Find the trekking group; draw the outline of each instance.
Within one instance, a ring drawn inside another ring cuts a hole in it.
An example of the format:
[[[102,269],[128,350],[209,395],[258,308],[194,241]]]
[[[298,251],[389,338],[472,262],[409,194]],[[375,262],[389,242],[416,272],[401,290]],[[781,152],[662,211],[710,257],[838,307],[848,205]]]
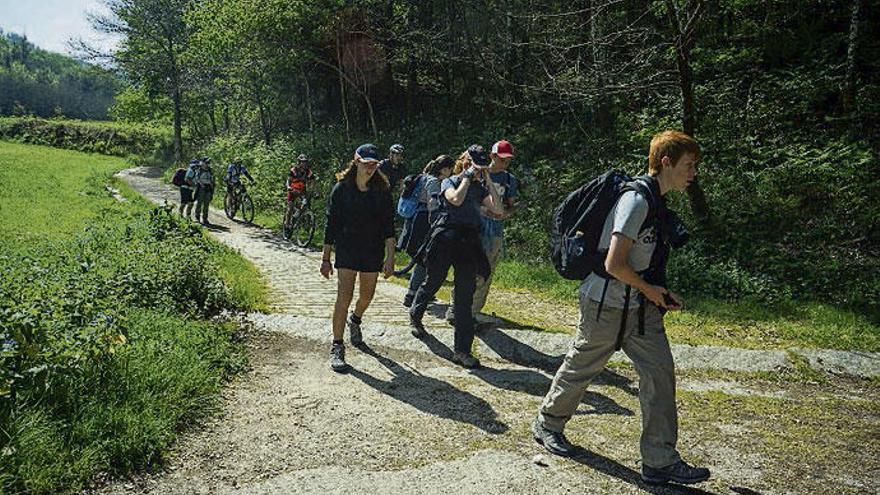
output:
[[[665,312],[681,309],[681,297],[668,290],[665,273],[669,250],[687,242],[687,230],[665,203],[668,192],[683,192],[695,178],[701,150],[694,139],[679,131],[664,131],[651,138],[646,175],[634,177],[611,170],[570,193],[554,212],[550,256],[562,277],[579,280],[580,321],[574,338],[531,425],[534,439],[553,455],[574,456],[579,451],[564,436],[565,426],[575,413],[589,384],[599,375],[614,352],[622,349],[631,359],[638,374],[642,422],[641,449],[643,481],[650,484],[703,482],[711,476],[708,469],[687,464],[677,452],[678,428],[674,363],[663,322]],[[337,293],[332,318],[331,370],[348,371],[343,338],[347,328],[351,345],[357,347],[365,344],[361,327],[375,291],[380,272],[387,279],[394,274],[396,252],[404,252],[412,259],[410,280],[402,305],[408,308],[411,334],[420,340],[428,336],[422,317],[452,268],[454,275],[453,297],[445,318],[454,326],[452,361],[467,369],[481,366],[472,351],[475,335],[496,321],[482,314],[497,265],[504,252],[504,222],[517,212],[520,184],[509,168],[516,155],[512,143],[501,139],[488,149],[475,143],[456,155],[437,155],[417,174],[404,174],[404,146],[395,143],[384,160],[375,144],[360,145],[343,171],[339,172],[328,199],[320,273],[327,279],[336,271]],[[181,185],[181,214],[189,211],[193,199],[197,202],[196,218],[205,223],[214,181],[208,159],[200,159],[185,174],[186,193]],[[313,177],[311,171],[296,170],[296,181]],[[404,220],[400,236],[396,236],[395,213]],[[357,280],[358,298],[353,300]]]

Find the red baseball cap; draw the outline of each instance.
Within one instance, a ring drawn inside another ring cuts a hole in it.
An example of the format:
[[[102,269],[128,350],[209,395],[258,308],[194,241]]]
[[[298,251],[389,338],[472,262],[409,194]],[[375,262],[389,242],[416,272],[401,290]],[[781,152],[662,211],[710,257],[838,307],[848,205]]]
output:
[[[513,146],[509,141],[505,140],[501,140],[493,144],[491,152],[502,158],[510,158],[514,157],[514,150]]]

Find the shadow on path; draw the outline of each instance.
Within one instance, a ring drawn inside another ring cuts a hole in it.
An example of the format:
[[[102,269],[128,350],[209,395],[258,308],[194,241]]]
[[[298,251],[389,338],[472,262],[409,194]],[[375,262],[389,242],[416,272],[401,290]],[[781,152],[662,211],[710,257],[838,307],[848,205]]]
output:
[[[713,495],[716,493],[697,488],[674,484],[660,485],[652,485],[644,483],[641,479],[640,473],[609,458],[580,447],[577,454],[571,459],[590,468],[629,483],[648,493],[656,495],[672,495],[677,494],[700,495]]]
[[[362,345],[359,350],[374,358],[394,375],[389,381],[381,380],[361,370],[351,369],[350,374],[378,391],[428,414],[472,425],[490,434],[502,434],[510,428],[504,423],[497,420],[497,413],[488,402],[465,391],[459,389],[444,381],[425,376],[405,368],[395,361],[376,352],[367,345]]]
[[[551,380],[541,373],[531,370],[498,369],[483,367],[470,373],[496,388],[525,393],[542,398],[547,392],[551,384]],[[575,414],[579,415],[600,414],[608,414],[626,416],[633,416],[634,412],[630,409],[620,405],[612,399],[604,395],[587,390],[581,402],[592,407],[592,409],[583,411],[579,410]]]
[[[512,337],[505,332],[495,328],[491,328],[477,334],[478,338],[486,345],[502,358],[510,362],[521,366],[537,368],[550,374],[555,374],[564,359],[564,355],[550,355],[538,350],[531,346]],[[614,372],[606,368],[592,383],[614,386],[633,396],[638,396],[638,390],[629,378]]]

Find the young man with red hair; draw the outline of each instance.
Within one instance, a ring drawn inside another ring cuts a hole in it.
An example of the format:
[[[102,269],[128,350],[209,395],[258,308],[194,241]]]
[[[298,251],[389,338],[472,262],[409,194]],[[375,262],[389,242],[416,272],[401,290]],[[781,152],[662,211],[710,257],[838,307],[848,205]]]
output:
[[[651,199],[639,192],[625,189],[606,218],[599,242],[599,252],[606,251],[603,274],[591,273],[580,286],[580,322],[578,332],[544,399],[533,425],[533,438],[553,454],[565,456],[575,455],[576,449],[563,434],[563,429],[577,409],[588,385],[602,371],[618,345],[630,357],[639,376],[639,397],[642,415],[642,432],[640,444],[642,459],[642,478],[646,483],[661,484],[671,481],[684,484],[706,481],[711,476],[708,469],[689,465],[682,460],[676,448],[678,436],[674,362],[664,328],[663,315],[665,311],[681,309],[681,298],[664,287],[665,255],[654,259],[655,250],[664,250],[669,243],[661,222],[665,215],[665,195],[672,191],[683,192],[695,178],[700,149],[695,140],[681,131],[665,131],[654,136],[650,144],[648,176],[638,178],[647,184]]]

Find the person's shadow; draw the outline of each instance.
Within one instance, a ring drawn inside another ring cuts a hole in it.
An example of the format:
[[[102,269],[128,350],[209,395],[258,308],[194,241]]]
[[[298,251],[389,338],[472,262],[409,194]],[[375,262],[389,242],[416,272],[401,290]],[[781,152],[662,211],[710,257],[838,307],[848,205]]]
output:
[[[500,434],[506,432],[510,427],[497,419],[497,413],[488,402],[465,391],[459,389],[444,381],[422,375],[404,367],[395,361],[378,353],[365,344],[359,347],[364,353],[374,358],[394,375],[389,381],[377,378],[363,371],[355,369],[350,370],[351,375],[380,392],[432,415],[472,425],[490,434]]]
[[[592,469],[616,478],[633,485],[646,492],[656,495],[686,494],[691,495],[713,495],[716,493],[697,488],[675,484],[657,485],[651,485],[642,481],[640,473],[620,463],[602,455],[580,447],[577,452],[571,459]]]
[[[551,382],[546,376],[536,371],[523,369],[497,369],[485,367],[472,371],[471,374],[478,377],[487,383],[498,388],[525,393],[542,398],[549,389]],[[592,407],[588,410],[578,410],[575,414],[581,415],[592,414],[610,414],[624,416],[633,416],[634,412],[630,409],[620,405],[612,399],[604,395],[587,390],[581,402]]]
[[[536,368],[554,375],[564,360],[564,355],[551,355],[540,351],[512,337],[505,332],[495,328],[489,328],[477,334],[479,339],[499,356],[507,361],[521,366]],[[634,387],[630,379],[606,368],[592,383],[596,384],[609,385],[619,388],[633,396],[638,396],[638,389]]]

